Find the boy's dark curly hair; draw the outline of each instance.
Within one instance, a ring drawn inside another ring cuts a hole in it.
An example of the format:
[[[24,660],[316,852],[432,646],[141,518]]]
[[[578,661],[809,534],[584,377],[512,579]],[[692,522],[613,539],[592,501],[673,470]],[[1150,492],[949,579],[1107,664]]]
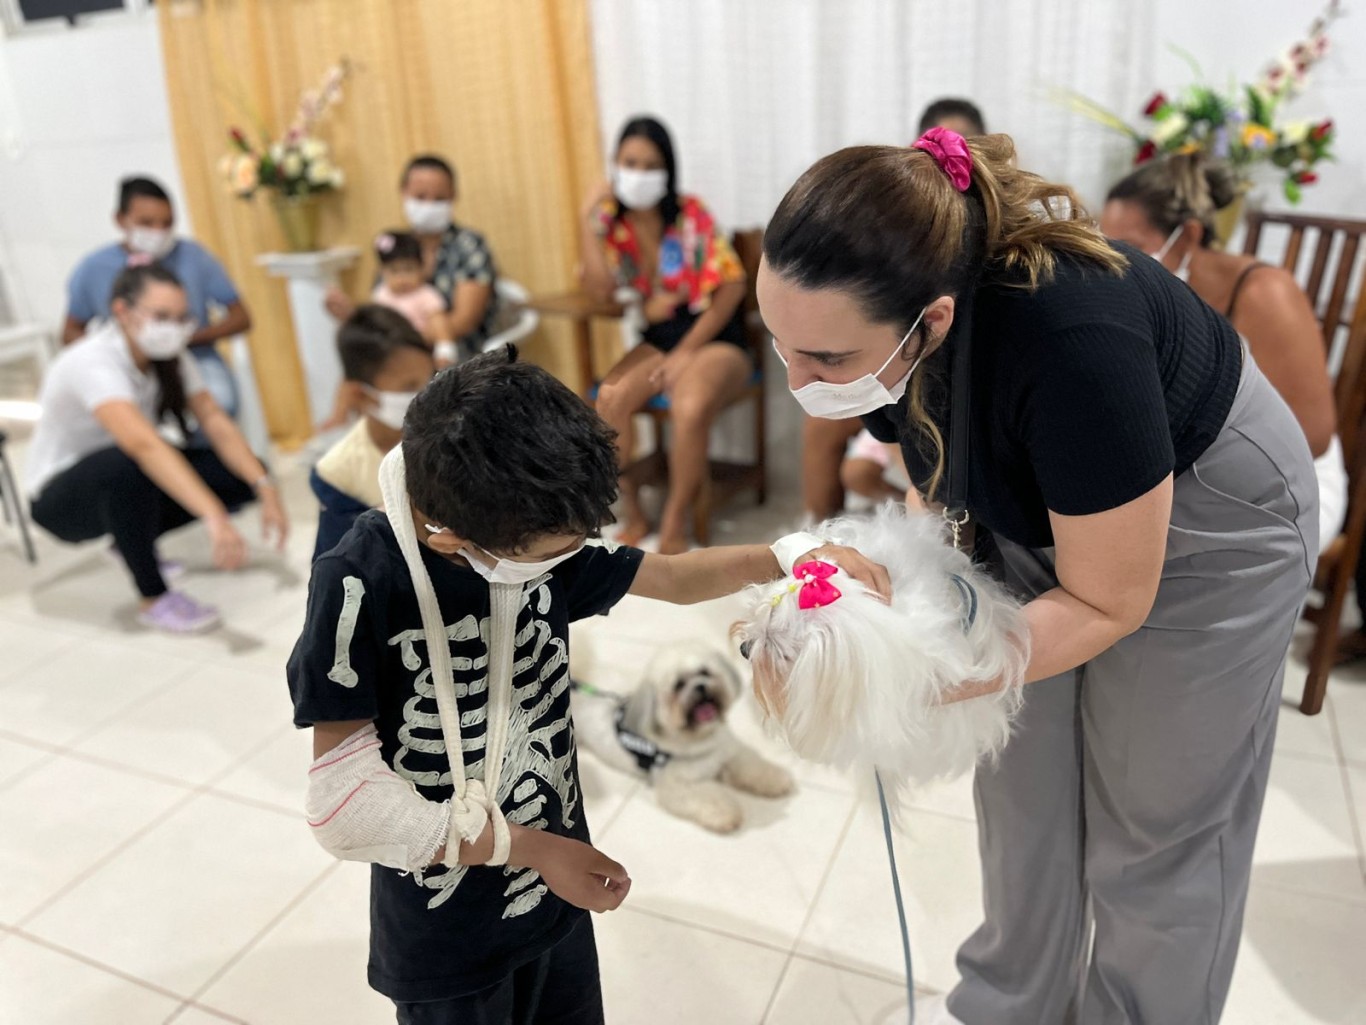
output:
[[[402,429],[407,488],[413,505],[435,523],[493,553],[515,555],[539,537],[548,534],[597,536],[602,526],[614,521],[610,509],[619,491],[614,431],[578,396],[541,367],[518,361],[516,349],[510,345],[441,372],[411,404]]]

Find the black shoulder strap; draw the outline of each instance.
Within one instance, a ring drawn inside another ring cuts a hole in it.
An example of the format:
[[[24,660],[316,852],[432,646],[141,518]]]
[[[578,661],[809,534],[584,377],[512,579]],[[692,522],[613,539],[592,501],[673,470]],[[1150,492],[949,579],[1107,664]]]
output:
[[[1247,278],[1256,270],[1268,265],[1259,261],[1255,261],[1243,269],[1237,278],[1232,289],[1228,306],[1225,315],[1225,319],[1232,320],[1238,298]]]
[[[951,340],[949,448],[945,480],[945,497],[943,515],[952,530],[955,548],[971,551],[974,529],[968,510],[968,469],[970,450],[971,388],[971,336],[970,323],[962,323]]]

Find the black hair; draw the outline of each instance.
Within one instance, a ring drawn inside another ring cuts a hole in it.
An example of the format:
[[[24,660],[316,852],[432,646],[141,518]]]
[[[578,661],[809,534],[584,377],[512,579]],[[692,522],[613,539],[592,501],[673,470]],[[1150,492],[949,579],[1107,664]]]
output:
[[[375,378],[395,351],[404,348],[419,349],[430,356],[431,350],[420,334],[407,318],[392,309],[374,304],[362,304],[339,326],[336,343],[345,379],[373,385]]]
[[[185,417],[186,394],[178,357],[168,360],[151,360],[150,364],[157,378],[159,389],[157,416],[158,423],[169,414],[176,422],[187,441],[190,436]],[[183,290],[183,285],[177,276],[163,264],[153,262],[127,267],[116,277],[111,291],[110,304],[119,299],[131,308],[137,303],[149,283],[167,284]]]
[[[118,211],[120,215],[128,213],[134,199],[140,197],[155,199],[173,205],[170,196],[160,184],[148,177],[130,177],[120,180],[118,198]]]
[[[988,135],[982,113],[976,105],[967,99],[951,97],[946,97],[937,100],[927,106],[921,116],[918,129],[920,135],[949,118],[958,118],[970,122],[974,128],[972,135]]]
[[[662,122],[653,117],[641,115],[628,120],[618,137],[617,152],[629,138],[638,137],[645,138],[660,151],[667,174],[667,190],[658,207],[666,227],[673,224],[678,218],[681,208],[677,186],[677,162],[670,134]],[[623,217],[627,208],[618,197],[616,219]]]
[[[510,345],[440,372],[409,407],[403,430],[406,484],[413,505],[434,522],[492,553],[518,553],[544,534],[597,536],[602,526],[614,521],[610,508],[619,493],[615,433],[581,398],[545,370],[518,360],[516,348]]]
[[[410,175],[414,170],[425,169],[443,172],[450,182],[453,194],[457,187],[457,177],[454,168],[447,160],[435,154],[427,153],[412,157],[405,166],[400,179],[400,188],[406,187]]]
[[[381,265],[402,261],[423,262],[421,244],[415,233],[400,230],[383,232],[375,239],[375,252],[378,260]]]

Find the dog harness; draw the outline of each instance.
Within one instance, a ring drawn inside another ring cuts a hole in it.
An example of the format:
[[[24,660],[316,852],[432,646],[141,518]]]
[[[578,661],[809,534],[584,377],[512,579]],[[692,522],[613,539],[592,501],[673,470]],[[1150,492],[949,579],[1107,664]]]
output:
[[[639,768],[646,773],[661,768],[670,762],[673,757],[671,753],[661,750],[657,744],[648,738],[626,728],[624,724],[626,709],[625,699],[617,694],[605,691],[585,682],[571,679],[571,688],[594,697],[609,698],[617,703],[614,720],[617,741],[635,760]]]

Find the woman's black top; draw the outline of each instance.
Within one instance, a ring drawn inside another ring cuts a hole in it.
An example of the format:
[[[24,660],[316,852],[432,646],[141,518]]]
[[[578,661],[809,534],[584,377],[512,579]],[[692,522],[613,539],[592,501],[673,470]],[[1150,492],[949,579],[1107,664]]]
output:
[[[968,507],[975,519],[996,534],[1026,546],[1041,548],[1054,544],[1048,513],[1083,516],[1117,507],[1148,492],[1168,475],[1184,473],[1220,432],[1232,405],[1241,372],[1241,341],[1229,323],[1159,263],[1135,248],[1115,243],[1130,263],[1121,275],[1072,257],[1060,257],[1053,278],[1031,292],[1011,279],[985,281],[977,291],[971,312],[972,373]],[[934,471],[934,453],[906,423],[905,400],[863,418],[879,440],[901,443],[912,479],[923,486]],[[957,331],[927,362],[926,407],[948,442],[949,348],[966,336]]]

